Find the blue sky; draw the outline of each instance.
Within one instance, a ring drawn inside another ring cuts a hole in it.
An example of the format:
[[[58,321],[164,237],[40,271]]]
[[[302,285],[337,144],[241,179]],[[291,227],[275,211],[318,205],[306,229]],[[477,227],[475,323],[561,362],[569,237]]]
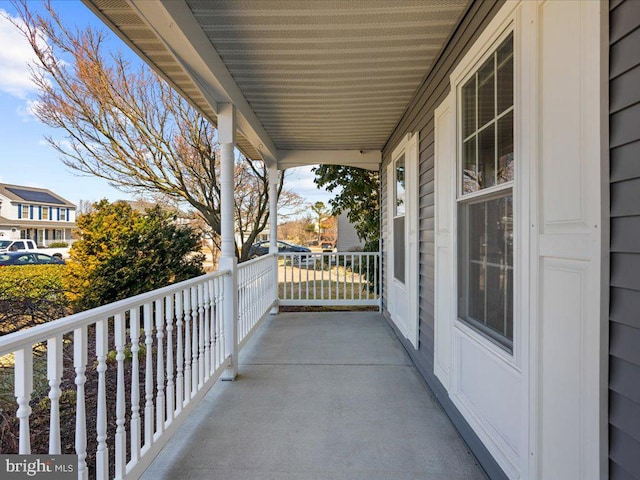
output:
[[[45,141],[45,136],[61,137],[62,133],[40,123],[29,111],[29,107],[37,95],[29,79],[28,63],[33,57],[30,47],[15,28],[4,18],[0,17],[0,69],[0,182],[48,188],[76,204],[80,200],[96,201],[105,198],[114,200],[132,197],[109,185],[107,181],[93,177],[80,176],[63,164],[58,153]],[[316,188],[309,166],[287,171],[287,187],[295,191],[311,202],[322,201],[326,203],[333,195]],[[53,5],[68,25],[84,26],[88,24],[108,30],[79,0],[54,0]],[[109,47],[129,53],[129,48],[111,33]],[[0,0],[0,13],[16,14],[13,6],[8,0]],[[30,8],[35,9],[41,8],[39,2],[31,1]],[[132,60],[138,61],[134,54],[130,53]]]

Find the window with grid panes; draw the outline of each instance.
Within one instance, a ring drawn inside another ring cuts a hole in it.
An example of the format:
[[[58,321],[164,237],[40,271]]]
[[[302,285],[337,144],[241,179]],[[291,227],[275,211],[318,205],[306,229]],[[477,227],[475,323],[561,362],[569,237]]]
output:
[[[514,77],[513,35],[511,32],[468,78],[459,90],[460,109],[459,142],[460,157],[458,179],[458,314],[459,318],[509,351],[513,350],[513,202],[514,158]]]

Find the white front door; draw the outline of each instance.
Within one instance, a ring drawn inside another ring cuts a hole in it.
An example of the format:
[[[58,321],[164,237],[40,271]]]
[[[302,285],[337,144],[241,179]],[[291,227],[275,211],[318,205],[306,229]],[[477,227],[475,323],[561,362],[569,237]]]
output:
[[[387,271],[387,284],[389,288],[388,310],[392,320],[404,336],[417,348],[418,344],[418,267],[419,261],[417,235],[418,227],[417,205],[418,199],[417,183],[418,173],[418,134],[407,135],[393,153],[391,162],[387,168],[387,192],[391,199],[389,203],[387,237],[390,246]]]

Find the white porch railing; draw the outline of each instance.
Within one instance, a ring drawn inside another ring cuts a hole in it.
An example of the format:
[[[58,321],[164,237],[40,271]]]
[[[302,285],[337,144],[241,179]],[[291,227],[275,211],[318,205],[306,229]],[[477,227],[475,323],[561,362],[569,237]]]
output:
[[[64,450],[61,438],[74,438],[78,464],[78,479],[88,479],[88,468],[95,468],[96,479],[137,477],[141,474],[179,425],[224,371],[230,352],[225,351],[225,327],[223,306],[225,276],[230,273],[222,271],[207,275],[21,331],[0,338],[0,355],[6,363],[14,362],[14,380],[19,428],[19,454],[31,453],[30,417],[32,412],[30,402],[35,385],[41,392],[48,384],[49,410],[48,449],[49,454],[72,453]],[[60,404],[63,385],[67,387],[75,383],[75,425],[62,422]],[[87,420],[85,388],[89,382],[97,385],[96,418]],[[95,438],[94,465],[87,465],[87,440]],[[108,369],[112,372],[108,383]]]
[[[379,253],[349,253],[312,253],[269,255],[237,265],[237,285],[231,285],[231,271],[220,271],[11,334],[0,338],[0,360],[4,365],[1,372],[8,373],[13,364],[13,379],[17,410],[15,415],[19,428],[17,453],[74,453],[78,455],[78,479],[87,479],[89,475],[100,480],[111,478],[138,478],[189,413],[227,368],[231,355],[235,355],[278,301],[284,305],[379,305]],[[38,407],[38,429],[48,437],[32,452],[33,405]],[[225,314],[225,297],[236,295],[238,306],[235,321]],[[237,346],[224,343],[230,328],[237,329]],[[70,400],[76,421],[64,418],[69,410]],[[95,418],[87,418],[87,404],[92,404]],[[42,409],[48,418],[48,429],[42,426]],[[73,452],[63,445],[75,444]],[[34,402],[48,396],[48,402]]]
[[[244,345],[254,330],[262,320],[276,304],[277,292],[274,285],[276,260],[274,255],[266,255],[238,265],[238,340],[240,348]]]
[[[379,306],[380,299],[379,286],[379,277],[380,265],[378,252],[351,252],[305,253],[279,253],[279,305],[340,306]]]

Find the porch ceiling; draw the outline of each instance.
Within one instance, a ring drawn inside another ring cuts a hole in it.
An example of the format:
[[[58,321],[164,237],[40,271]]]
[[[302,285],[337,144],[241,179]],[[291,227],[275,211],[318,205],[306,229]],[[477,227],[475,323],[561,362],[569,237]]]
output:
[[[231,1],[183,0],[170,2],[137,0],[84,0],[87,4],[149,63],[212,121],[216,122],[217,102],[233,102],[238,109],[239,147],[247,156],[277,163],[281,168],[306,163],[304,152],[311,151],[309,158],[323,158],[322,151],[341,150],[340,161],[326,151],[327,163],[359,164],[368,168],[377,168],[381,151],[412,97],[430,69],[466,8],[470,0],[310,0],[243,0]],[[374,152],[378,155],[357,155],[361,152]]]

